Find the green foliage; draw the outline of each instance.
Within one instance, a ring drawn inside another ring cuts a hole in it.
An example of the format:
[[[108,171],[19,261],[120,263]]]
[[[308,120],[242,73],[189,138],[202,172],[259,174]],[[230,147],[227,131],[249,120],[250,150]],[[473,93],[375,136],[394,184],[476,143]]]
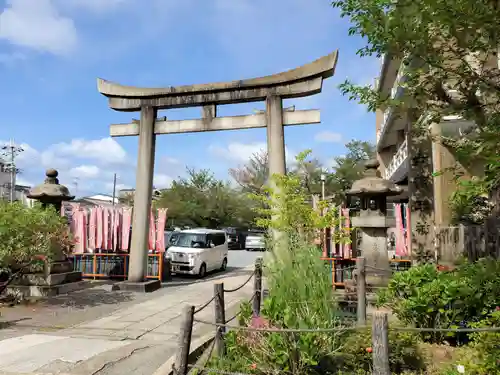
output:
[[[345,145],[347,152],[345,156],[341,156],[334,159],[335,163],[333,167],[333,172],[328,178],[329,188],[335,195],[334,200],[336,204],[343,204],[346,200],[346,193],[352,186],[353,182],[361,178],[364,170],[364,162],[375,157],[375,146],[371,143],[364,141],[352,140]]]
[[[456,223],[475,224],[481,224],[490,214],[492,207],[488,199],[488,194],[489,190],[484,178],[474,178],[470,180],[459,180],[457,189],[450,195],[450,208],[452,209],[453,217],[453,221]]]
[[[61,217],[53,208],[44,209],[39,206],[29,208],[18,202],[10,203],[0,199],[0,271],[10,273],[31,262],[38,256],[44,256],[49,260],[62,254],[70,254],[72,243],[65,218]],[[41,265],[37,264],[37,272]]]
[[[390,308],[400,321],[406,324],[424,328],[458,328],[459,324],[466,325],[483,318],[495,309],[500,299],[500,261],[489,259],[483,259],[475,263],[466,263],[449,272],[438,271],[435,266],[430,264],[413,267],[408,271],[395,274],[389,283],[388,288],[379,293],[377,302],[379,306],[385,306]],[[427,339],[433,341],[441,341],[450,336],[442,333],[422,334]]]
[[[287,171],[288,175],[294,176],[301,180],[302,184],[309,195],[322,193],[322,186],[321,175],[325,175],[325,192],[326,196],[333,196],[333,201],[337,204],[344,204],[346,200],[345,192],[350,189],[354,181],[360,178],[364,168],[363,162],[375,156],[375,146],[369,142],[356,140],[352,140],[345,145],[347,153],[343,156],[335,157],[332,165],[323,166],[318,159],[309,157],[298,163],[294,163]],[[237,168],[233,168],[228,171],[230,175],[241,187],[243,192],[255,194],[263,194],[268,180],[268,157],[267,153],[258,153],[253,155],[246,164]]]
[[[197,171],[188,169],[188,177],[175,180],[169,189],[163,190],[159,200],[155,202],[156,207],[169,208],[168,217],[177,226],[189,226],[214,228],[226,226],[251,226],[255,219],[253,211],[253,201],[239,191],[232,188],[228,183],[216,179],[209,170],[203,170]]]
[[[272,250],[266,260],[264,269],[269,296],[265,301],[259,318],[251,317],[249,306],[245,304],[241,310],[240,323],[263,327],[294,328],[325,328],[342,327],[337,304],[333,298],[329,272],[321,258],[321,251],[311,243],[319,229],[336,224],[337,216],[333,213],[323,217],[312,207],[310,194],[304,180],[304,174],[292,173],[285,176],[272,176],[272,187],[265,187],[262,194],[256,194],[252,196],[258,203],[260,217],[257,222],[262,227],[280,232],[278,237],[269,240]],[[333,353],[339,350],[345,332],[333,333],[323,333],[319,332],[295,334],[251,332],[235,332],[228,335],[228,357],[217,360],[223,362],[231,369],[246,372],[251,368],[260,373],[290,372],[296,374],[310,372]],[[311,151],[305,151],[296,157],[297,170],[307,163]]]
[[[439,375],[459,375],[462,373],[473,375],[500,375],[500,332],[477,332],[470,335],[471,341],[468,345],[464,347],[454,356],[455,360],[449,365],[443,368]],[[500,309],[492,313],[484,319],[471,325],[474,328],[483,328],[500,327]],[[464,372],[458,371],[459,366],[463,368]]]
[[[424,363],[422,355],[419,349],[420,340],[418,335],[412,333],[395,331],[391,330],[389,333],[389,359],[391,372],[399,374],[405,371],[415,371],[424,369]],[[347,337],[343,347],[342,352],[336,359],[342,363],[342,370],[349,374],[357,370],[361,370],[369,374],[371,369],[373,360],[371,351],[372,343],[372,333],[370,328],[358,331]]]
[[[298,173],[291,173],[282,176],[276,175],[272,177],[274,187],[270,186],[263,189],[264,194],[254,194],[250,196],[258,203],[260,217],[256,220],[259,227],[271,229],[283,233],[283,240],[308,244],[312,243],[317,236],[319,230],[337,225],[338,217],[336,210],[332,209],[322,216],[321,211],[313,209],[311,202],[311,196],[302,175]],[[296,163],[298,170],[306,165],[311,152],[309,149],[296,156]],[[320,209],[326,207],[327,202],[319,202]],[[290,251],[294,250],[290,246]],[[341,240],[347,240],[345,237]],[[340,237],[342,234],[337,233]]]
[[[479,162],[485,165],[485,181],[489,189],[497,189],[500,185],[500,155],[497,150],[500,139],[500,114],[498,110],[500,102],[500,73],[497,62],[500,8],[495,2],[484,0],[436,0],[408,1],[372,0],[334,0],[331,5],[339,9],[342,17],[347,17],[352,23],[348,34],[362,36],[367,44],[357,52],[359,56],[386,56],[401,63],[404,70],[404,79],[397,84],[405,89],[399,100],[395,100],[373,86],[359,87],[346,80],[340,87],[342,93],[367,106],[369,110],[392,108],[397,113],[410,113],[410,122],[415,122],[420,115],[425,114],[428,122],[441,122],[444,116],[451,114],[460,116],[475,123],[478,128],[459,139],[447,139],[447,143],[466,159],[466,166]]]

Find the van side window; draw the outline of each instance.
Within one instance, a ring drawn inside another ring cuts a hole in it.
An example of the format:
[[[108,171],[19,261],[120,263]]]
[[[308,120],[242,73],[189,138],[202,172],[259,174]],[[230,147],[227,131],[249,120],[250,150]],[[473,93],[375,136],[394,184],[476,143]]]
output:
[[[210,248],[212,243],[213,244],[216,246],[214,239],[214,236],[211,234],[207,234],[206,237],[206,247],[209,248]]]
[[[215,233],[217,234],[213,234],[214,242],[215,246],[219,246],[224,244],[226,239],[226,238],[225,234],[221,233]]]

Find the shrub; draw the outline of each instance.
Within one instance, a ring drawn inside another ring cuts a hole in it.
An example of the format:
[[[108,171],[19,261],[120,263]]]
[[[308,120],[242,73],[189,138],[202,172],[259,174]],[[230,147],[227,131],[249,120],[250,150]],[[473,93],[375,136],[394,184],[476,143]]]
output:
[[[450,328],[464,326],[484,318],[493,310],[500,299],[500,262],[492,259],[483,259],[475,263],[462,264],[452,271],[442,272],[437,270],[435,266],[430,264],[414,267],[407,271],[395,274],[389,283],[388,288],[378,294],[377,305],[390,307],[399,320],[406,324],[427,328]],[[437,342],[451,336],[439,333],[424,334],[426,339]]]
[[[50,208],[44,209],[38,205],[32,209],[18,202],[10,203],[0,199],[0,272],[6,274],[13,272],[37,258],[50,260],[60,255],[70,252],[72,245],[66,222],[55,210]],[[40,271],[44,262],[35,262],[32,271]]]
[[[408,332],[402,332],[389,330],[389,358],[391,373],[400,374],[404,371],[418,371],[424,369],[424,363],[423,358],[418,346],[420,342],[419,336]],[[366,329],[361,331],[357,331],[347,337],[343,347],[342,353],[337,357],[338,362],[343,366],[342,370],[351,373],[361,370],[369,374],[372,364],[372,355],[371,351],[372,341],[372,334],[371,329]]]

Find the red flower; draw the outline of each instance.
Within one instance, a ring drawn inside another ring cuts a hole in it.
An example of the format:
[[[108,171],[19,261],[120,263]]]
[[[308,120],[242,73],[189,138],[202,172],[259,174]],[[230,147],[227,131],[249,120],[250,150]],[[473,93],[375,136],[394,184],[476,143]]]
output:
[[[500,306],[497,306],[495,310],[498,311],[500,311]]]
[[[257,364],[255,363],[254,363],[250,365],[251,370],[252,369],[256,369],[257,368]]]
[[[35,260],[45,261],[47,259],[45,255],[36,255],[32,258]]]
[[[366,350],[368,353],[372,353],[373,349],[372,351],[372,347],[367,347]]]

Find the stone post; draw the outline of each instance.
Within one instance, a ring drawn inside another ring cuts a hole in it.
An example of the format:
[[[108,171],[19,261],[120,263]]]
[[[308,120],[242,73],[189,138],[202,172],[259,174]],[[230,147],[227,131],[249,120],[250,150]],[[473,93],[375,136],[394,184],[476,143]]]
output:
[[[134,197],[134,201],[131,244],[130,251],[130,262],[128,274],[128,281],[133,282],[141,282],[145,280],[147,269],[148,245],[149,228],[153,179],[155,152],[155,145],[156,137],[154,133],[154,127],[157,111],[154,107],[146,106],[141,109],[141,113],[139,133],[139,140],[136,179],[136,188]]]
[[[366,163],[364,177],[354,183],[347,195],[354,196],[358,196],[361,200],[361,207],[359,216],[352,218],[352,223],[354,227],[358,228],[360,236],[359,250],[361,251],[361,257],[365,258],[366,279],[367,289],[371,286],[385,286],[390,275],[390,270],[387,243],[387,229],[391,227],[395,226],[394,219],[386,217],[387,196],[392,196],[401,194],[402,190],[392,182],[381,178],[377,169],[380,163],[376,160],[371,160]]]

